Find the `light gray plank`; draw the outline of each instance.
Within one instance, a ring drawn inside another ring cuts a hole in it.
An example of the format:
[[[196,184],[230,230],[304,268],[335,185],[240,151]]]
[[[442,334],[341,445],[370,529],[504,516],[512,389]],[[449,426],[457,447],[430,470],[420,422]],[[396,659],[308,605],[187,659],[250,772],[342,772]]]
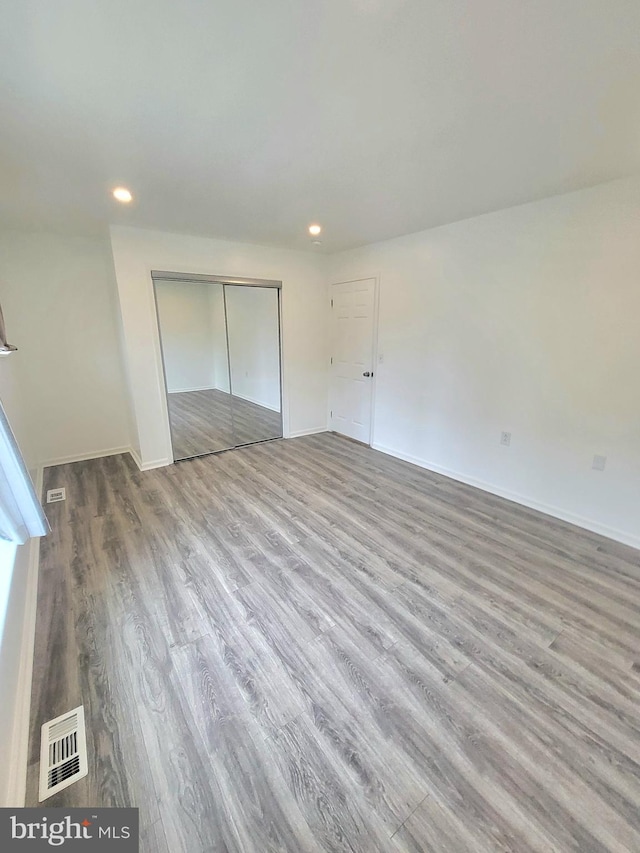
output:
[[[207,851],[285,850],[416,851],[625,851],[640,849],[640,724],[639,719],[640,553],[329,434],[247,448],[140,473],[129,457],[119,456],[47,469],[45,487],[66,486],[67,502],[47,507],[53,533],[42,542],[27,804],[35,804],[40,724],[82,702],[87,712],[90,776],[47,803],[53,805],[139,805],[144,849]]]

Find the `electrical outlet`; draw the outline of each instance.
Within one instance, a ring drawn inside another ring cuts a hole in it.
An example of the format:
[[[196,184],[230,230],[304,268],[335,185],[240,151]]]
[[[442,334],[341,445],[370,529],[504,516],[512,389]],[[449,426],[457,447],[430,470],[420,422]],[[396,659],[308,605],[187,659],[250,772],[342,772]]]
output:
[[[511,433],[509,432],[503,432],[505,431],[501,432],[500,444],[504,446],[510,446],[511,438]]]
[[[601,471],[605,471],[606,461],[606,457],[601,455],[594,455],[592,465],[593,470]]]
[[[47,503],[57,502],[66,500],[66,488],[48,489],[46,496]]]

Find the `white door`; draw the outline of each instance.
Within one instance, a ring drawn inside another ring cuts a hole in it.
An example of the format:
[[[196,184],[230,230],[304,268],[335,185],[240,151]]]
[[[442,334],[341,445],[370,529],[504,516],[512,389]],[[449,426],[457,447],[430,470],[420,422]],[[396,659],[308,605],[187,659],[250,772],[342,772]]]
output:
[[[373,358],[375,279],[366,279],[332,285],[331,290],[332,339],[331,366],[331,429],[335,431],[368,444],[371,438],[371,418],[373,379]]]

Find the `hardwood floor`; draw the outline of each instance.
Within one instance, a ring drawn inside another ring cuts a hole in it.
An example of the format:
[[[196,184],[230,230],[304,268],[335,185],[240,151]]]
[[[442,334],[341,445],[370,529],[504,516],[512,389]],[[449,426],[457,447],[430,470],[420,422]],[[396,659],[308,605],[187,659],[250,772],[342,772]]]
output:
[[[236,446],[283,436],[280,413],[216,389],[171,393],[167,396],[175,461],[203,454],[225,450]]]
[[[247,447],[142,474],[126,455],[47,469],[44,488],[67,487],[67,502],[47,507],[53,533],[42,542],[28,804],[36,804],[39,726],[83,702],[87,713],[90,776],[48,801],[47,805],[139,805],[144,851],[151,853],[350,851],[357,853],[528,851],[639,851],[640,842],[640,552],[329,434]]]

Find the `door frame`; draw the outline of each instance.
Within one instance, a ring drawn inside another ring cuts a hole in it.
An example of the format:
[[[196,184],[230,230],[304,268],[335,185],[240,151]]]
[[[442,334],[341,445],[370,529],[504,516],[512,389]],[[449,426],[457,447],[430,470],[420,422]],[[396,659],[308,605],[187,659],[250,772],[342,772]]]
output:
[[[370,425],[367,445],[371,447],[374,439],[376,388],[378,373],[378,337],[379,315],[380,283],[380,273],[366,275],[361,275],[351,278],[346,278],[330,282],[328,286],[329,338],[329,350],[333,345],[333,339],[332,288],[338,285],[370,280],[374,280],[373,321],[372,328],[371,355],[373,376],[372,380],[370,418]],[[332,355],[329,351],[328,361],[329,377],[328,389],[327,420],[329,431],[333,431],[331,411],[332,401]]]

